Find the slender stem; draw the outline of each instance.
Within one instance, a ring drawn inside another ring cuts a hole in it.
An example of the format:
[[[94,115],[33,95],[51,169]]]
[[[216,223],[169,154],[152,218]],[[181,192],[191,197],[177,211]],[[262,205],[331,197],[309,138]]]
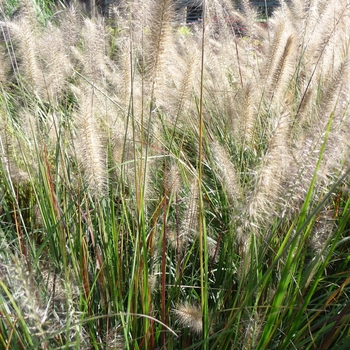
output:
[[[202,169],[203,147],[203,107],[204,75],[205,45],[205,29],[206,1],[203,1],[202,37],[201,56],[201,81],[200,90],[199,113],[199,145],[198,168],[199,203],[199,234],[200,256],[200,266],[201,288],[201,298],[203,330],[203,350],[209,349],[208,335],[209,331],[208,322],[208,304],[207,300],[208,282],[208,267],[207,244],[205,221],[202,193]]]
[[[166,331],[167,331],[166,327],[167,323],[166,302],[166,261],[167,255],[166,250],[167,246],[166,225],[164,224],[163,228],[163,232],[162,255],[162,263],[161,270],[162,268],[161,281],[161,315],[163,326],[161,337],[162,349],[166,350]],[[163,219],[165,224],[166,223],[167,203],[166,198],[164,201]]]

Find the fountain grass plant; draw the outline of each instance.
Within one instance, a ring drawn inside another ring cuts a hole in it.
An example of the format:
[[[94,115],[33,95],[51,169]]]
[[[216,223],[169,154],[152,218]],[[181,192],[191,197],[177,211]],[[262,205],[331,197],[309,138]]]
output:
[[[349,180],[349,77],[350,9],[348,1],[300,0],[283,1],[264,28],[260,26],[255,10],[244,0],[244,13],[236,12],[228,0],[206,0],[204,20],[185,29],[176,16],[172,0],[125,1],[110,8],[108,18],[85,16],[75,4],[42,12],[43,1],[23,0],[15,12],[1,6],[0,115],[0,349],[347,349],[350,343]],[[240,21],[246,35],[239,36],[231,24]]]

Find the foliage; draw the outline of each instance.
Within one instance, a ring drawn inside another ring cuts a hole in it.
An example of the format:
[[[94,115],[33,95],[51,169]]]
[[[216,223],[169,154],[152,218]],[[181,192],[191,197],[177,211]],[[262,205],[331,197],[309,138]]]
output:
[[[131,0],[110,8],[108,18],[88,18],[73,4],[43,17],[36,11],[38,3],[24,0],[13,17],[1,7],[0,114],[0,347],[6,349],[157,349],[346,349],[350,341],[349,182],[349,57],[350,9],[347,1],[312,0],[308,9],[301,0],[285,2],[262,27],[255,12],[245,0],[243,13],[236,12],[226,0],[206,1],[204,20],[187,28],[177,21],[171,0]],[[245,30],[237,36],[236,22]]]

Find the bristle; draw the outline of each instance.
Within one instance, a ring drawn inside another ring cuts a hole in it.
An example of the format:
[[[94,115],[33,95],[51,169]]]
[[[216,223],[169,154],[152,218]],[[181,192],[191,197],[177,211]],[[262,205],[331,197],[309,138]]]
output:
[[[294,16],[300,20],[301,18],[302,20],[306,13],[310,11],[311,5],[312,0],[306,0],[302,1],[298,0],[289,0],[291,4],[290,6],[294,14]]]
[[[44,344],[46,343],[48,338],[56,336],[62,332],[68,337],[67,342],[79,340],[80,345],[87,345],[89,337],[84,331],[78,321],[81,316],[75,307],[77,298],[79,298],[80,291],[72,276],[68,276],[72,279],[67,282],[53,272],[49,272],[43,265],[40,272],[30,272],[25,269],[26,263],[20,258],[14,256],[10,257],[6,260],[2,260],[0,266],[0,277],[3,285],[11,295],[11,302],[5,298],[2,301],[10,306],[9,310],[20,319],[25,322],[26,330],[31,337],[35,337]],[[70,322],[69,328],[62,329],[62,323]],[[1,248],[4,248],[2,240],[0,242]]]
[[[19,261],[13,263],[9,263],[2,267],[1,279],[13,293],[12,297],[17,306],[21,311],[22,315],[28,324],[32,327],[32,331],[39,334],[43,339],[45,336],[44,328],[49,316],[43,302],[39,297],[35,290],[35,283],[28,277],[26,272],[22,269]],[[25,264],[21,263],[23,267]]]
[[[229,156],[225,148],[218,143],[219,142],[214,142],[211,147],[215,161],[219,170],[219,175],[222,181],[224,187],[226,191],[227,196],[229,200],[233,205],[240,201],[242,197],[242,192],[241,187],[239,181],[239,177],[237,176],[237,172],[234,166],[230,160]]]
[[[166,179],[166,189],[169,194],[172,193],[176,196],[179,192],[182,186],[182,182],[181,175],[179,169],[178,164],[174,163],[170,167],[168,175]]]
[[[105,336],[105,348],[108,350],[120,350],[125,349],[125,341],[121,331],[122,327],[120,326],[115,326],[115,327],[109,330]]]
[[[149,19],[149,34],[147,37],[146,60],[146,72],[151,81],[153,81],[157,74],[161,71],[163,54],[166,47],[167,40],[169,40],[169,34],[170,26],[173,16],[173,4],[171,0],[162,0],[156,1],[152,0],[150,3],[150,7],[148,11]]]
[[[332,127],[332,133],[328,136],[327,143],[323,156],[323,160],[319,167],[317,185],[319,186],[334,172],[340,172],[343,166],[341,159],[344,159],[344,151],[346,154],[348,147],[348,142],[341,136],[348,133],[349,127],[348,123],[344,121],[344,111],[340,104],[341,88],[343,83],[349,75],[348,65],[347,62],[342,62],[332,77],[329,78],[327,83],[324,83],[324,91],[320,98],[319,107],[314,106],[309,118],[305,124],[297,127],[299,134],[294,152],[294,176],[293,192],[298,192],[297,200],[303,200],[300,196],[310,184],[319,156],[324,140],[325,131],[328,127],[330,118],[333,118]],[[299,183],[299,190],[295,189],[295,183]]]
[[[0,85],[5,84],[7,81],[9,76],[10,70],[11,69],[10,62],[6,59],[5,54],[5,50],[2,49],[4,48],[0,48]]]
[[[84,42],[84,63],[84,73],[91,81],[96,82],[104,82],[104,78],[106,74],[107,70],[106,63],[106,37],[107,35],[105,31],[106,30],[103,19],[100,17],[97,23],[89,19],[85,19],[84,24],[82,30],[82,34]]]
[[[334,231],[336,223],[334,217],[335,214],[333,208],[325,207],[322,211],[318,216],[314,229],[311,235],[310,242],[310,247],[318,253],[322,253],[325,248],[328,241]]]
[[[295,70],[296,57],[297,53],[296,41],[295,37],[297,34],[293,26],[293,21],[287,16],[286,11],[281,10],[274,15],[270,23],[270,44],[264,61],[264,65],[262,71],[262,76],[265,81],[264,85],[263,96],[268,101],[268,105],[281,100],[283,101],[291,88],[288,86]]]
[[[146,203],[145,209],[147,215],[149,211],[147,209],[152,207],[153,202],[154,203],[158,204],[157,201],[157,195],[154,189],[154,187],[152,183],[153,178],[152,177],[153,172],[157,170],[156,161],[150,157],[149,158],[146,152],[145,152],[142,163],[143,167],[142,171],[143,177],[141,181],[143,188],[143,193],[144,199]]]
[[[234,137],[236,144],[241,146],[250,148],[254,143],[255,126],[257,126],[258,116],[257,109],[258,111],[260,94],[257,87],[250,79],[245,82],[244,86],[237,91],[236,95],[232,99],[231,111],[227,110],[227,120],[225,120],[225,127],[232,129],[232,133]]]
[[[72,64],[65,47],[62,32],[49,23],[47,26],[47,30],[44,35],[42,35],[38,43],[39,46],[38,51],[42,63],[40,66],[44,80],[45,85],[42,90],[43,98],[49,101],[53,105],[58,104],[59,100],[64,97],[63,92],[68,86],[68,80],[72,73]]]
[[[16,184],[23,184],[28,183],[30,178],[28,172],[23,170],[25,169],[21,156],[18,153],[18,148],[19,142],[15,135],[12,124],[8,116],[5,111],[1,107],[0,112],[0,163],[2,166],[4,171],[4,175],[9,178],[7,180]]]
[[[180,251],[182,247],[178,247],[179,239],[178,235],[176,231],[177,230],[169,230],[171,229],[167,230],[167,242],[175,251],[178,250]]]
[[[195,333],[200,334],[202,331],[202,311],[200,306],[196,305],[192,305],[188,303],[184,303],[186,304],[178,305],[174,310],[173,308],[173,312],[177,320],[183,328],[184,327],[189,328],[189,330]]]
[[[193,238],[197,234],[198,220],[198,202],[199,190],[197,181],[193,181],[190,187],[188,197],[186,200],[186,209],[184,213],[181,221],[180,232],[179,238],[180,250],[184,249],[188,241]]]
[[[61,12],[59,19],[60,21],[60,28],[63,34],[62,38],[64,41],[66,49],[77,45],[79,38],[82,25],[82,17],[80,12],[74,3],[70,3],[66,10]]]
[[[80,109],[75,118],[76,122],[76,137],[75,142],[77,155],[81,166],[84,171],[84,177],[89,188],[94,196],[99,197],[106,194],[106,157],[103,145],[101,141],[102,137],[102,134],[96,120],[94,105],[94,93],[93,89],[88,89],[81,91],[80,100]]]
[[[312,87],[309,87],[304,93],[301,97],[300,100],[297,111],[296,117],[296,121],[300,126],[304,126],[305,124],[304,123],[308,122],[310,116],[311,117],[312,116],[314,107],[315,107],[313,104],[314,100],[314,96],[315,92]],[[300,133],[300,134],[296,136],[302,136],[302,133]]]
[[[334,108],[334,104],[337,100],[339,95],[339,89],[344,81],[344,78],[348,76],[347,71],[349,67],[349,63],[347,59],[341,63],[337,69],[334,69],[334,73],[330,72],[325,75],[330,78],[328,82],[324,82],[325,87],[322,96],[319,106],[319,114],[325,115],[329,115]]]
[[[280,199],[282,187],[281,187],[290,165],[290,145],[288,145],[288,135],[290,128],[290,113],[287,111],[282,111],[277,120],[277,124],[273,132],[269,143],[269,147],[262,161],[261,169],[257,175],[257,181],[255,185],[254,191],[249,203],[248,210],[249,216],[253,222],[262,219],[267,220],[273,213],[277,205],[281,204]]]
[[[242,5],[246,20],[247,28],[246,28],[248,36],[253,37],[255,36],[256,32],[256,25],[258,17],[257,11],[254,9],[249,0],[242,0]]]
[[[251,313],[248,320],[246,320],[244,339],[244,341],[242,349],[246,350],[251,349],[254,344],[257,344],[260,338],[263,327],[262,321],[263,322],[262,316],[256,311]]]
[[[14,40],[18,46],[18,50],[16,50],[16,60],[19,67],[19,72],[24,78],[28,85],[36,92],[41,93],[43,88],[45,88],[43,77],[37,53],[38,49],[37,45],[38,41],[36,30],[25,16],[24,17],[19,19],[16,23],[11,23],[10,29],[13,34]]]
[[[218,261],[219,256],[218,241],[213,238],[208,236],[207,239],[207,246],[208,254],[211,259],[216,262]]]
[[[286,92],[289,87],[288,84],[292,76],[293,71],[294,67],[293,56],[291,55],[295,52],[294,41],[293,36],[289,36],[286,41],[283,52],[279,56],[271,73],[271,82],[269,88],[269,95],[268,99],[270,104],[274,98],[278,100],[285,97]]]
[[[180,118],[183,114],[185,109],[188,105],[188,101],[190,93],[191,84],[193,77],[194,71],[194,61],[195,59],[194,54],[189,54],[186,58],[185,62],[186,62],[185,70],[182,74],[182,81],[180,82],[180,86],[178,90],[180,92],[178,93],[177,110],[176,115]]]

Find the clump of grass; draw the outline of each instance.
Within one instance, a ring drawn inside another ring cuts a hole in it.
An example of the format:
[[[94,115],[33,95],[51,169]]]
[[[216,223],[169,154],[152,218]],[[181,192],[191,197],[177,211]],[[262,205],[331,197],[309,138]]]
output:
[[[95,14],[89,18],[73,5],[40,13],[42,2],[27,0],[1,6],[0,112],[0,347],[13,349],[74,347],[79,348],[171,349],[180,348],[308,349],[345,348],[349,341],[349,239],[349,100],[350,92],[348,59],[349,7],[346,0],[334,2],[316,0],[283,2],[263,27],[258,23],[256,11],[244,0],[244,12],[237,12],[227,0],[206,1],[204,20],[187,27],[177,21],[176,8],[171,0],[127,1],[110,9],[111,19]],[[239,35],[235,26],[238,22],[243,27]]]

